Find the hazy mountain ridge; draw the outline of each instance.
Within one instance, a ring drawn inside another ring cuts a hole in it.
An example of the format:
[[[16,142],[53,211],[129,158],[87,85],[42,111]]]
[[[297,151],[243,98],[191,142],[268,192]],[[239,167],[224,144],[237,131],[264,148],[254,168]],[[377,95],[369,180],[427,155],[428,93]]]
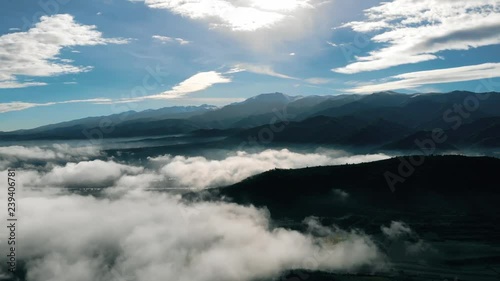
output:
[[[32,129],[19,130],[10,132],[0,132],[0,134],[8,135],[11,134],[28,134],[62,128],[70,128],[76,126],[84,128],[94,128],[99,126],[101,122],[112,123],[114,125],[126,122],[134,122],[139,120],[144,121],[153,121],[171,119],[184,119],[213,110],[215,110],[219,107],[204,104],[199,106],[176,106],[163,108],[152,110],[153,109],[138,112],[136,111],[128,111],[116,114],[105,116],[89,117],[53,124],[43,126]]]
[[[207,105],[187,107],[174,107],[138,112],[128,112],[102,117],[93,117],[40,127],[35,129],[0,133],[0,138],[8,140],[50,139],[85,139],[89,132],[101,131],[104,138],[131,136],[153,136],[190,133],[199,130],[217,130],[219,135],[226,135],[232,141],[244,140],[272,127],[280,129],[273,135],[273,142],[331,144],[357,146],[380,147],[387,149],[416,149],[413,140],[418,137],[428,137],[431,131],[437,128],[442,129],[449,137],[444,148],[448,149],[473,146],[495,146],[500,144],[500,109],[500,93],[489,93],[480,99],[475,97],[475,93],[460,91],[442,94],[437,93],[408,95],[391,92],[383,92],[365,96],[354,95],[293,97],[280,93],[263,94],[219,108]],[[108,132],[102,130],[102,123],[113,128]],[[463,112],[468,108],[475,110]]]

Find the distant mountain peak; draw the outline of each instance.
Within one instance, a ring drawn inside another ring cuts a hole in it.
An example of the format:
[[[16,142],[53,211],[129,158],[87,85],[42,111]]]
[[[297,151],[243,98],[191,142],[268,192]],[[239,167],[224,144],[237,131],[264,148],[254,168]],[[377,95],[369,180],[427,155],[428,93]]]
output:
[[[404,94],[392,91],[385,91],[381,92],[376,92],[372,94],[374,95],[402,95]]]
[[[265,93],[258,95],[252,98],[255,98],[253,99],[267,98],[272,97],[283,98],[287,98],[291,97],[287,95],[280,92],[275,92],[273,93]]]
[[[302,97],[292,96],[291,96],[278,92],[274,92],[276,93],[266,93],[255,96],[248,99],[242,102],[242,103],[255,102],[271,102],[275,101],[284,102],[290,102],[298,99]]]

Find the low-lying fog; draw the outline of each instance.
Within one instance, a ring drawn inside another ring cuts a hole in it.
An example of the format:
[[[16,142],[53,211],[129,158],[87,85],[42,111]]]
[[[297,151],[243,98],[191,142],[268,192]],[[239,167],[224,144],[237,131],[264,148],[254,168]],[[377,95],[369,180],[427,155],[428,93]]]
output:
[[[26,146],[0,147],[0,169],[17,168],[19,211],[18,255],[25,264],[28,280],[250,280],[275,277],[284,271],[292,269],[314,269],[343,272],[354,272],[358,269],[380,270],[386,267],[386,261],[369,236],[359,232],[323,227],[312,219],[307,221],[311,233],[302,233],[281,228],[272,228],[267,210],[219,202],[182,203],[178,194],[151,191],[160,188],[204,189],[235,183],[253,175],[275,168],[298,168],[311,166],[355,163],[385,159],[388,155],[353,155],[340,151],[304,154],[285,150],[268,150],[254,154],[242,152],[229,153],[225,159],[214,160],[203,157],[162,156],[151,158],[142,166],[125,163],[107,157],[96,147],[72,147],[64,144],[46,147]],[[339,243],[334,244],[312,234],[319,229],[342,237]],[[84,196],[80,191],[86,188],[103,188],[99,196]],[[5,221],[7,215],[3,211],[0,218]],[[1,201],[6,200],[6,194],[1,193]]]
[[[73,147],[65,143],[42,146],[0,146],[0,169],[5,176],[7,168],[16,168],[17,196],[19,200],[18,255],[23,264],[27,280],[94,280],[111,281],[156,280],[203,281],[248,280],[275,278],[285,271],[296,269],[318,270],[347,273],[384,271],[390,269],[390,263],[371,237],[360,230],[343,230],[333,226],[323,226],[313,217],[303,221],[308,231],[302,232],[274,227],[267,210],[224,202],[205,202],[187,203],[181,199],[179,192],[207,189],[232,184],[254,175],[276,168],[288,169],[326,165],[351,164],[386,159],[392,156],[384,154],[355,155],[342,150],[318,149],[310,153],[279,149],[272,149],[255,152],[228,152],[215,158],[204,156],[175,156],[165,155],[129,162],[108,155],[98,147]],[[387,238],[412,231],[401,223],[381,228]],[[2,263],[0,276],[6,276],[6,266]],[[0,212],[0,220],[6,221],[7,212]],[[1,192],[0,201],[6,202],[6,192]],[[7,237],[3,227],[1,237]],[[2,248],[8,247],[2,239]]]

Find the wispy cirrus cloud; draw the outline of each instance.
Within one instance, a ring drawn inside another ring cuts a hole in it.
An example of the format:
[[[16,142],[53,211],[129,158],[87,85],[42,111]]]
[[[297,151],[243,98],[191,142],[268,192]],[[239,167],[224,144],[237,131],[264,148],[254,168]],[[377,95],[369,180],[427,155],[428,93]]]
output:
[[[374,43],[380,43],[382,47],[371,52],[365,56],[356,57],[356,62],[351,63],[344,67],[333,69],[335,72],[348,74],[385,69],[396,66],[416,63],[438,59],[440,52],[448,50],[466,50],[484,46],[500,44],[500,2],[496,0],[478,0],[474,1],[460,0],[424,0],[420,1],[406,0],[396,0],[388,2],[384,2],[375,7],[365,10],[366,20],[350,22],[342,26],[362,33],[377,34],[371,38]]]
[[[40,103],[36,103],[16,101],[11,102],[7,103],[0,103],[0,113],[4,113],[14,111],[19,111],[27,109],[36,107],[49,106],[61,104],[82,103],[88,103],[99,104],[111,102],[113,101],[111,99],[101,98],[95,99],[73,100],[54,102]]]
[[[149,95],[140,97],[116,99],[104,98],[87,99],[62,101],[41,103],[36,103],[17,101],[6,103],[0,103],[0,113],[4,113],[14,111],[19,111],[36,107],[57,105],[62,104],[80,103],[103,104],[114,104],[139,102],[147,100],[172,99],[184,97],[189,94],[205,90],[216,84],[230,83],[231,79],[216,71],[210,71],[206,72],[201,72],[194,75],[183,81],[172,88],[172,89],[159,94]]]
[[[152,38],[164,44],[169,43],[177,43],[180,45],[186,45],[191,43],[191,41],[186,40],[182,38],[176,38],[165,36],[157,35],[153,35]]]
[[[363,85],[346,90],[355,93],[369,93],[393,90],[414,88],[429,84],[437,84],[457,82],[470,81],[500,77],[500,63],[486,63],[484,64],[467,66],[452,68],[413,72],[398,75],[385,79],[388,80],[395,80],[389,82],[374,84]]]
[[[19,88],[35,86],[42,86],[47,84],[42,82],[24,81],[18,76],[46,77],[64,74],[77,73],[89,71],[93,68],[89,66],[80,66],[71,64],[72,61],[64,60],[59,57],[61,50],[66,47],[103,45],[110,44],[125,44],[129,40],[121,38],[104,38],[94,25],[84,25],[77,23],[72,15],[66,14],[59,14],[51,16],[42,16],[37,24],[26,32],[16,32],[10,33],[0,36],[0,88]]]
[[[113,101],[110,103],[124,103],[141,101],[151,99],[169,99],[180,98],[192,93],[199,92],[207,89],[211,87],[216,84],[221,84],[230,83],[232,80],[228,77],[226,77],[221,73],[214,71],[209,71],[207,72],[200,72],[192,76],[171,88],[173,89],[158,94],[128,99],[127,98]]]
[[[214,71],[210,71],[208,72],[201,72],[194,75],[175,86],[170,90],[160,94],[160,96],[175,97],[182,96],[190,93],[197,92],[204,90],[216,84],[226,83],[230,83],[231,79],[222,75],[221,73]]]
[[[261,75],[265,75],[278,78],[285,79],[300,81],[308,84],[315,85],[322,85],[331,83],[336,80],[330,78],[316,77],[312,77],[303,79],[301,78],[295,77],[276,71],[271,65],[263,64],[242,63],[238,63],[225,73],[230,74],[242,72],[248,72]]]
[[[253,73],[258,74],[270,76],[279,78],[295,80],[299,80],[300,79],[284,74],[280,73],[274,70],[272,66],[271,65],[259,64],[244,63],[240,63],[238,64],[237,64],[230,70],[226,73],[231,73],[244,72],[244,71]]]
[[[112,99],[96,102],[96,104],[109,104],[130,103],[139,102],[147,100],[177,99],[182,98],[189,94],[202,91],[207,89],[217,84],[223,84],[232,82],[231,78],[227,77],[222,73],[214,71],[210,71],[206,72],[200,72],[192,76],[181,82],[175,86],[170,90],[157,94],[138,97],[117,99],[111,100]]]
[[[308,78],[304,80],[306,82],[310,84],[317,85],[322,85],[331,83],[335,81],[335,79],[329,78],[315,77],[311,77],[313,78]]]

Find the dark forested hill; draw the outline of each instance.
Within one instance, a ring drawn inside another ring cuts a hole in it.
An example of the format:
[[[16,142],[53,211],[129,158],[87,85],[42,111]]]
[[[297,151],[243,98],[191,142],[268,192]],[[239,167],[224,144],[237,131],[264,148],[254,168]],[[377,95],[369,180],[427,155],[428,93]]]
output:
[[[500,167],[500,159],[483,157],[439,156],[419,157],[415,156],[392,159],[364,164],[309,168],[293,170],[274,170],[251,177],[239,183],[210,191],[207,195],[213,200],[224,200],[261,207],[269,211],[275,226],[307,231],[304,222],[313,218],[323,225],[368,234],[377,244],[392,263],[390,271],[364,275],[347,275],[318,272],[291,271],[278,280],[349,280],[353,281],[372,280],[398,281],[473,280],[491,281],[499,279],[494,269],[500,260],[500,187],[497,178]]]
[[[398,158],[364,164],[308,168],[296,170],[275,170],[252,177],[237,184],[219,189],[220,194],[231,198],[240,203],[253,204],[269,208],[272,214],[281,217],[331,216],[340,212],[345,213],[347,209],[359,212],[385,208],[405,212],[428,211],[484,213],[495,213],[500,216],[500,208],[497,203],[500,198],[500,185],[496,177],[500,169],[500,159],[484,157],[442,156],[428,156],[430,157]],[[420,165],[412,165],[418,161],[424,163]]]

